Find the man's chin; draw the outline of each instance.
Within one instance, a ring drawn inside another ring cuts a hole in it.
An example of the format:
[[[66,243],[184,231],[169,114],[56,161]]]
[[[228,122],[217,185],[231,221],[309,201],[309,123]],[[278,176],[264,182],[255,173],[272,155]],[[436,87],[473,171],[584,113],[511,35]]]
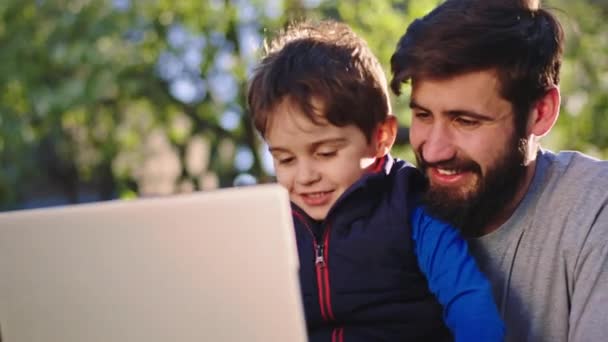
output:
[[[441,220],[451,224],[460,230],[464,236],[473,237],[482,235],[488,223],[495,219],[513,198],[519,183],[520,175],[516,172],[512,172],[513,176],[508,183],[489,182],[481,185],[474,191],[459,193],[436,188],[427,190],[420,199],[430,215]]]
[[[462,158],[454,161],[450,164],[445,163],[441,167],[464,170],[469,170],[477,176],[469,179],[466,185],[462,183],[455,187],[437,183],[428,173],[431,166],[422,159],[420,150],[416,155],[419,168],[425,171],[429,181],[429,187],[421,199],[430,215],[449,223],[461,230],[464,236],[480,236],[489,224],[495,220],[512,203],[525,176],[525,149],[520,149],[521,143],[526,140],[514,135],[511,146],[504,154],[497,156],[497,162],[487,166],[483,176],[480,165],[469,159]]]
[[[461,185],[448,186],[444,185],[440,185],[430,182],[429,187],[427,191],[427,196],[432,197],[435,201],[444,203],[447,205],[457,205],[465,201],[469,201],[473,198],[475,194],[477,189],[474,189],[473,186]]]
[[[422,197],[422,202],[426,207],[430,215],[449,223],[462,230],[470,214],[471,209],[471,198],[464,196],[457,196],[444,189],[428,190]]]

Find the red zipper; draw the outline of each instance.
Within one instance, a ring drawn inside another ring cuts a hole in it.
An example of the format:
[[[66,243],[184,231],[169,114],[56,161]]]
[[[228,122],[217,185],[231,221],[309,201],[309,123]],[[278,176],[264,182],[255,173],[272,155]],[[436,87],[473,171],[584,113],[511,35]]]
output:
[[[331,304],[331,299],[329,275],[329,268],[327,267],[329,243],[329,235],[330,227],[328,226],[325,232],[322,244],[317,244],[315,241],[315,265],[319,295],[319,300],[321,308],[321,312],[323,317],[326,321],[335,320]]]
[[[329,268],[327,267],[329,243],[329,236],[330,228],[329,224],[324,232],[323,241],[319,244],[312,230],[305,219],[296,211],[292,212],[303,222],[313,239],[313,249],[315,257],[315,268],[317,280],[317,286],[320,309],[322,318],[326,321],[331,321],[335,320],[331,303],[331,298],[329,276]]]
[[[334,328],[332,332],[332,342],[343,342],[344,340],[344,328]]]

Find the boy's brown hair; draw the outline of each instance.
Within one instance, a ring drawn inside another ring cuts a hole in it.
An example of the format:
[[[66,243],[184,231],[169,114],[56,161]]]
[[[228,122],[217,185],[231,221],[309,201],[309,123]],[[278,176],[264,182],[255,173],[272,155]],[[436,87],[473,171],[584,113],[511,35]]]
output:
[[[247,98],[250,116],[256,128],[264,137],[272,115],[278,115],[274,111],[277,105],[286,100],[292,105],[296,106],[315,123],[319,123],[323,120],[340,127],[353,124],[362,130],[369,142],[377,125],[385,120],[390,112],[390,106],[387,83],[382,68],[365,41],[356,35],[347,25],[333,21],[324,21],[319,23],[303,22],[293,24],[281,33],[266,46],[266,54],[254,72],[249,84]]]

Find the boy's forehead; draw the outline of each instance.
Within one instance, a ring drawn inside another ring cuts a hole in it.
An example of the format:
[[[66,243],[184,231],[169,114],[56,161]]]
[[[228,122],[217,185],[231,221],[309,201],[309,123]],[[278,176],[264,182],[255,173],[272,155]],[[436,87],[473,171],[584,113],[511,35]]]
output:
[[[309,132],[314,132],[332,125],[324,115],[322,103],[318,101],[311,101],[311,105],[312,113],[306,113],[304,109],[295,101],[285,98],[271,109],[268,114],[267,129],[267,135],[276,130],[287,131],[292,133]]]
[[[341,127],[333,125],[326,121],[322,123],[314,123],[307,117],[302,114],[294,114],[282,113],[269,122],[269,126],[267,130],[265,138],[270,150],[288,150],[292,151],[300,149],[307,149],[331,143],[347,143],[352,140],[353,136],[359,134],[358,128],[351,125]]]
[[[313,96],[308,99],[299,99],[288,95],[284,97],[273,107],[274,115],[287,113],[293,115],[314,116],[314,121],[322,124],[327,122],[325,111],[326,105],[323,100],[315,96]],[[308,105],[308,108],[304,107]]]
[[[359,138],[365,141],[365,136],[358,127],[353,124],[342,126],[337,126],[333,124],[327,119],[323,113],[323,106],[321,102],[317,100],[313,100],[314,110],[313,117],[305,112],[295,101],[284,100],[275,106],[269,114],[264,137],[268,145],[271,150],[294,150],[302,148],[308,149],[328,144],[340,144],[349,143]]]
[[[314,122],[308,117],[302,113],[292,113],[282,112],[269,118],[268,125],[266,132],[266,138],[269,143],[286,142],[292,142],[311,141],[322,138],[327,135],[339,133],[339,127],[333,126],[322,117],[323,121]]]

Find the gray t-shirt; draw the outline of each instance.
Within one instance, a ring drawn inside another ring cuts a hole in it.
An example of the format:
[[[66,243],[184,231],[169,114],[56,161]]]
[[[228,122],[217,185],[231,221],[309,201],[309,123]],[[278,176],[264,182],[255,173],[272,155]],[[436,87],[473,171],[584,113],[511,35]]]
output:
[[[556,154],[542,150],[538,155],[536,171],[528,192],[510,219],[494,232],[479,238],[469,240],[471,251],[482,269],[491,281],[499,310],[506,324],[507,341],[608,341],[608,161],[600,161],[576,152],[563,152]]]

